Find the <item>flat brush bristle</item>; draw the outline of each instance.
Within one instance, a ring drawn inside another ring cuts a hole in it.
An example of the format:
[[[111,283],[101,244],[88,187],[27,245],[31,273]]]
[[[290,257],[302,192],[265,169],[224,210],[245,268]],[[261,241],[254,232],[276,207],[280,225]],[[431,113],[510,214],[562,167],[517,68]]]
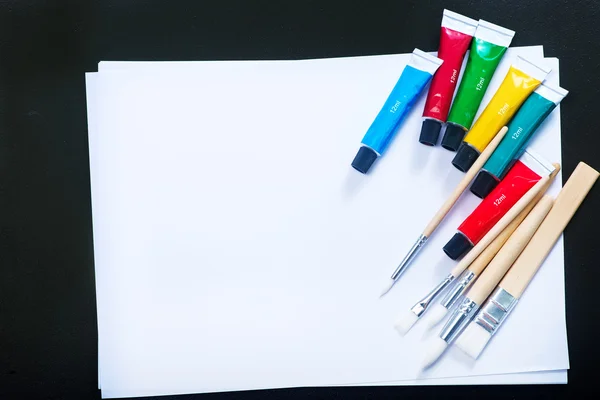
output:
[[[449,310],[437,302],[431,308],[425,318],[426,326],[426,330],[431,330],[441,322],[446,316]]]
[[[475,360],[480,356],[487,344],[491,338],[491,334],[476,323],[471,323],[459,337],[456,342],[456,346],[465,353]]]
[[[426,369],[435,363],[445,351],[448,347],[448,343],[439,337],[435,337],[432,341],[430,346],[427,351],[423,360],[422,369]]]
[[[417,322],[418,318],[411,310],[407,310],[397,322],[395,325],[395,328],[400,335],[403,336],[411,329],[413,325]]]

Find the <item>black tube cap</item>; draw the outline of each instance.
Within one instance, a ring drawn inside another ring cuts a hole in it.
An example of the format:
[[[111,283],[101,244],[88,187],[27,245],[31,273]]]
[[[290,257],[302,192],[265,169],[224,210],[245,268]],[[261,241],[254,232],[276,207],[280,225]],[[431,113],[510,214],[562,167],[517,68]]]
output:
[[[366,146],[362,146],[357,153],[354,159],[351,164],[353,168],[362,173],[366,174],[378,156],[376,152],[370,148]]]
[[[461,126],[450,123],[447,124],[445,133],[442,139],[441,146],[446,149],[452,151],[456,152],[460,146],[466,133],[466,132]]]
[[[463,172],[467,172],[479,156],[479,152],[474,148],[469,145],[464,141],[460,146],[453,160],[452,159],[452,164],[458,169]]]
[[[443,250],[452,260],[456,260],[460,258],[473,248],[473,244],[460,232],[457,232],[447,243],[443,248]]]
[[[496,177],[487,171],[481,170],[475,179],[473,183],[470,188],[471,192],[477,196],[483,199],[498,185],[499,181]]]
[[[442,125],[440,121],[432,119],[425,119],[423,122],[419,140],[420,143],[430,146],[434,146],[437,144]]]

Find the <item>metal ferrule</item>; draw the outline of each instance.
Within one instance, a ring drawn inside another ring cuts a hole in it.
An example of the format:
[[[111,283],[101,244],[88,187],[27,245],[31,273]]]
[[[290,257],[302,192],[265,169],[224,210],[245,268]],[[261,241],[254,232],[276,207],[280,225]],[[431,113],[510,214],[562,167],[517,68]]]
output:
[[[448,343],[450,343],[457,337],[458,337],[463,330],[472,319],[479,307],[475,302],[466,297],[452,315],[448,322],[445,325],[441,332],[440,337],[442,339]]]
[[[483,306],[475,318],[475,322],[491,334],[494,335],[508,315],[517,304],[518,300],[509,293],[500,287],[498,287]]]
[[[394,272],[391,277],[395,282],[399,277],[410,264],[424,245],[428,238],[421,234],[418,239],[413,245],[407,254]]]
[[[431,291],[422,299],[413,306],[410,310],[419,318],[426,310],[434,299],[447,288],[450,283],[455,279],[453,275],[449,274],[446,278]]]
[[[460,299],[475,277],[475,274],[469,270],[465,270],[461,275],[459,279],[455,284],[446,294],[442,300],[441,305],[448,309],[449,309]]]

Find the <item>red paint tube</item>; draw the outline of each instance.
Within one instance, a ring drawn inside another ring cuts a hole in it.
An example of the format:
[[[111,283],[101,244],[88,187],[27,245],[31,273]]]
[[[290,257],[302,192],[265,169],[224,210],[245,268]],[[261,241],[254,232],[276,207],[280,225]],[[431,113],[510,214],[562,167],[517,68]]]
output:
[[[433,146],[437,144],[442,125],[447,119],[454,92],[456,88],[463,60],[478,25],[477,21],[445,9],[443,15],[438,57],[444,61],[434,76],[429,90],[423,115],[424,120],[419,140],[422,144]]]
[[[485,235],[517,202],[527,192],[544,176],[550,175],[554,167],[528,148],[515,163],[505,177],[498,185],[459,226],[458,231],[443,248],[445,253],[454,260],[460,258],[482,239]]]

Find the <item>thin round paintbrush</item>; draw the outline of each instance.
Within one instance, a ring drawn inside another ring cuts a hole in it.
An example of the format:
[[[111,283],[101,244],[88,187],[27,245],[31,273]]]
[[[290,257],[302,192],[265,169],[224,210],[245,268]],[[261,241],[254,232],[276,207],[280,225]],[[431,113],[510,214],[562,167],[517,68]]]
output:
[[[493,336],[516,305],[522,294],[551,250],[563,231],[599,176],[598,172],[581,161],[558,195],[552,208],[526,247],[513,264],[476,316],[456,342],[457,347],[473,358],[477,359]],[[540,299],[539,312],[545,312],[543,299]]]
[[[534,207],[540,200],[560,170],[560,164],[554,163],[554,170],[550,175],[548,181],[533,200],[483,252],[479,256],[462,274],[457,284],[444,296],[440,302],[433,305],[425,320],[428,330],[440,323],[446,316],[448,312],[470,285],[484,270],[500,249]]]
[[[497,133],[495,137],[478,158],[457,186],[425,228],[415,243],[391,276],[389,283],[386,286],[381,295],[382,296],[389,292],[401,275],[415,258],[418,253],[454,205],[458,199],[466,189],[482,167],[492,154],[507,132],[507,127],[505,126]]]
[[[403,336],[408,331],[425,312],[433,300],[452,282],[463,273],[463,272],[492,242],[537,196],[544,188],[545,188],[550,176],[544,176],[520,199],[515,204],[463,258],[454,268],[448,276],[425,297],[413,306],[398,322],[395,327],[398,332]]]
[[[550,210],[554,201],[551,196],[545,195],[517,228],[480,276],[469,291],[468,295],[454,312],[452,316],[443,329],[439,336],[434,338],[424,360],[424,366],[428,366],[434,363],[451,343],[457,338],[498,283],[528,243]]]

